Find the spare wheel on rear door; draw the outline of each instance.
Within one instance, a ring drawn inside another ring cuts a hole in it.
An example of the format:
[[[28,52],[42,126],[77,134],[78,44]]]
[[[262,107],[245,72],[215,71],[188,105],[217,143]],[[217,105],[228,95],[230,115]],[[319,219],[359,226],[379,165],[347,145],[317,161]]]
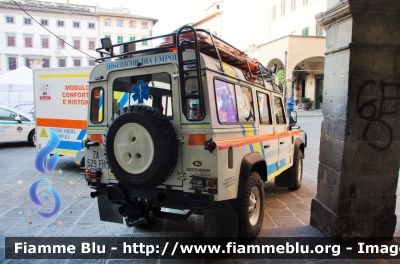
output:
[[[122,109],[115,113],[108,125],[104,135],[105,154],[110,167],[120,184],[127,185],[132,188],[137,189],[144,189],[156,187],[165,181],[170,175],[174,169],[177,163],[178,153],[178,142],[177,137],[172,125],[164,115],[153,108],[143,105],[133,105]]]

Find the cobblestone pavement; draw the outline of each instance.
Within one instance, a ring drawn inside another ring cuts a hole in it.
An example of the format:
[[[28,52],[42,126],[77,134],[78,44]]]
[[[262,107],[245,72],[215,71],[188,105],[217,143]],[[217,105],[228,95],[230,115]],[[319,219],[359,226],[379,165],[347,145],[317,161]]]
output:
[[[103,222],[99,220],[96,200],[89,197],[91,191],[87,186],[80,169],[74,164],[70,158],[62,157],[56,167],[50,174],[44,175],[37,172],[34,166],[34,160],[36,156],[36,149],[31,147],[24,143],[0,143],[0,168],[2,179],[0,187],[0,232],[1,236],[0,245],[0,263],[54,263],[54,260],[5,260],[4,251],[4,237],[19,236],[133,236],[145,233],[155,235],[160,233],[173,235],[177,234],[199,232],[203,232],[203,217],[195,215],[190,216],[186,225],[174,221],[158,219],[151,227],[129,228],[125,225]],[[314,112],[313,115],[306,116],[302,115],[298,118],[298,125],[308,133],[308,146],[305,153],[303,180],[302,187],[296,191],[289,191],[285,188],[275,188],[272,181],[265,184],[265,216],[261,232],[259,236],[264,237],[317,237],[322,236],[318,231],[309,225],[311,199],[316,196],[320,127],[322,116],[321,112]],[[55,216],[49,219],[43,218],[35,212],[36,207],[29,197],[29,188],[34,181],[43,177],[47,177],[52,181],[51,185],[60,195],[62,203],[60,212]],[[241,260],[227,259],[218,261],[206,260],[195,260],[196,263],[298,263],[300,260]],[[125,260],[57,260],[57,263],[121,263]],[[140,260],[139,263],[178,263],[172,260]],[[304,263],[316,263],[324,261],[301,260]],[[133,263],[132,259],[125,262]],[[400,234],[399,228],[395,234]],[[326,262],[339,262],[331,260]]]

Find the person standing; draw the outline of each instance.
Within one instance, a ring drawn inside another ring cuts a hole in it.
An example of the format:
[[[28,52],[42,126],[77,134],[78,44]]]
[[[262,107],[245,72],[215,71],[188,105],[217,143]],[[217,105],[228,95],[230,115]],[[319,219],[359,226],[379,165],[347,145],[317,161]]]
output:
[[[294,94],[290,93],[289,92],[287,101],[286,103],[287,113],[289,120],[289,124],[292,123],[291,116],[291,114],[294,109],[294,105],[295,101],[293,97],[293,95]]]

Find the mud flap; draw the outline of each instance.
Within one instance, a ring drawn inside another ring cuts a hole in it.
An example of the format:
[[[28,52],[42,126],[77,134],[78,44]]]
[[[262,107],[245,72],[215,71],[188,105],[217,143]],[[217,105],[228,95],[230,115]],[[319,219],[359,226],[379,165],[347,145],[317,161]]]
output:
[[[238,237],[238,216],[232,207],[228,200],[223,202],[215,202],[213,208],[204,209],[204,237]]]
[[[120,214],[118,210],[120,206],[120,205],[110,202],[107,196],[105,195],[100,195],[98,196],[97,197],[98,204],[100,219],[101,221],[105,221],[110,222],[123,224],[123,218],[121,214]]]

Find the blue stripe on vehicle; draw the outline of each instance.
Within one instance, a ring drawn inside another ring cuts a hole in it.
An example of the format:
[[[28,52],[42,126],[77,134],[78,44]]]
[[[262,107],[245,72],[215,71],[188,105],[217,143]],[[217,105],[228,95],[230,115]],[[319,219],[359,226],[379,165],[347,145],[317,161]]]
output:
[[[83,140],[83,138],[84,138],[86,134],[86,130],[82,129],[77,138],[77,140]]]
[[[82,149],[82,142],[77,142],[65,141],[61,141],[58,146],[57,148],[62,149],[75,150],[80,151],[78,150]]]

